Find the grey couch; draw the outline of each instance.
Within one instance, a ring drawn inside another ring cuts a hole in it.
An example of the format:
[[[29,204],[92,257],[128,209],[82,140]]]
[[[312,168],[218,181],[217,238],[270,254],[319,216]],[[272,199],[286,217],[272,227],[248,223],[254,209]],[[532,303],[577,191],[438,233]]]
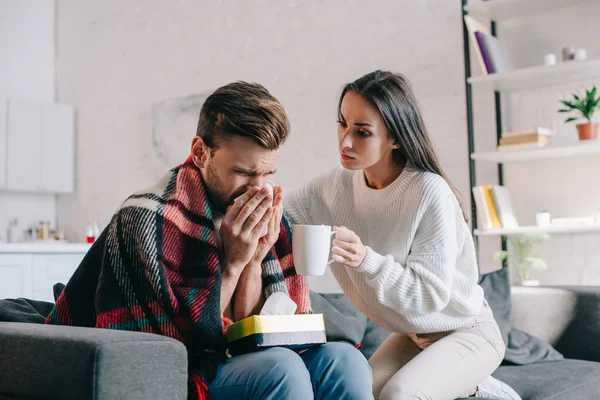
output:
[[[185,347],[177,341],[150,334],[19,323],[0,323],[0,399],[91,399],[102,400],[133,399],[185,399],[187,367]],[[494,375],[510,384],[526,399],[578,399],[600,399],[600,288],[575,287],[571,288],[512,288],[512,316],[513,326],[544,339],[555,346],[565,356],[566,360],[520,366],[501,366]]]
[[[513,327],[529,333],[554,346],[566,359],[559,361],[518,366],[501,366],[493,375],[510,384],[524,399],[547,400],[569,400],[600,399],[600,287],[580,287],[513,287],[511,292],[512,304],[512,323]]]

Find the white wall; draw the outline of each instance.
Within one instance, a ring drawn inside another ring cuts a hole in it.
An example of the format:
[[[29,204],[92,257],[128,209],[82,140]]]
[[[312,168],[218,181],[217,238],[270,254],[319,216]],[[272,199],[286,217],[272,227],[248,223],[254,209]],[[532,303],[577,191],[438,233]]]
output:
[[[55,45],[55,7],[54,0],[0,0],[0,99],[13,98],[54,102],[55,95],[55,72],[54,67]],[[9,220],[18,218],[23,229],[32,225],[36,225],[40,220],[56,222],[56,198],[52,195],[41,195],[0,192],[0,239],[5,238]],[[5,163],[4,155],[0,155],[0,163]]]
[[[284,104],[291,119],[293,133],[283,151],[276,180],[287,189],[297,188],[319,172],[337,164],[335,113],[337,98],[343,84],[377,68],[385,68],[405,73],[413,82],[444,164],[450,176],[468,198],[467,152],[464,103],[461,15],[458,3],[439,0],[400,3],[396,0],[349,2],[340,0],[323,2],[271,1],[223,1],[217,2],[173,1],[84,2],[77,0],[57,0],[57,90],[59,102],[76,105],[78,112],[77,175],[75,195],[59,197],[59,218],[71,238],[80,238],[87,220],[94,218],[105,224],[123,199],[133,191],[149,185],[154,179],[154,154],[151,137],[151,108],[157,101],[209,91],[235,80],[250,80],[262,83]],[[189,131],[189,142],[195,131]]]
[[[59,217],[71,239],[80,239],[86,222],[96,218],[104,225],[126,195],[151,183],[157,176],[156,154],[152,141],[152,106],[165,100],[209,92],[219,86],[237,79],[252,80],[264,84],[281,100],[291,117],[293,134],[285,146],[276,180],[288,189],[297,188],[320,171],[337,164],[335,137],[335,106],[342,84],[376,68],[386,68],[405,73],[413,82],[446,170],[469,202],[469,193],[462,53],[461,15],[458,3],[439,0],[400,3],[392,0],[368,2],[329,1],[325,2],[270,1],[172,2],[168,1],[90,2],[58,0],[57,67],[58,100],[78,107],[77,193],[59,198]],[[530,166],[506,167],[506,184],[511,188],[522,224],[532,223],[534,212],[543,207],[558,216],[588,214],[600,207],[600,190],[595,179],[599,161],[594,158],[554,161]],[[538,64],[545,52],[559,52],[563,45],[586,47],[590,57],[600,56],[597,42],[599,5],[595,3],[534,18],[500,24],[500,35],[514,67]],[[551,270],[537,277],[546,283],[600,284],[596,235],[573,235],[556,238],[541,249]],[[566,93],[564,88],[518,94],[504,99],[511,127],[516,129],[555,120],[556,99]],[[493,94],[484,88],[474,90],[476,150],[492,150],[495,142]],[[482,238],[480,262],[483,272],[499,266],[490,261],[492,251],[498,248],[498,238]],[[478,183],[496,183],[496,166],[478,163]],[[573,139],[574,126],[559,127],[560,141]],[[313,282],[317,289],[336,289],[329,281]],[[173,132],[174,138],[192,139],[194,132]]]
[[[505,183],[511,191],[519,222],[523,225],[535,225],[535,212],[547,210],[555,217],[594,216],[600,208],[600,186],[598,176],[600,169],[600,157],[595,156],[559,159],[505,166]],[[586,48],[590,59],[600,58],[600,45],[597,38],[600,33],[600,3],[591,3],[530,18],[499,23],[498,32],[512,67],[518,68],[541,64],[545,53],[555,53],[560,61],[562,46]],[[503,96],[505,130],[516,130],[539,126],[547,126],[556,130],[558,134],[552,139],[556,145],[578,143],[577,132],[574,124],[563,125],[564,115],[555,112],[560,108],[559,100],[567,98],[575,90],[600,85],[600,79],[569,83],[555,87],[523,91]],[[570,235],[553,235],[552,240],[541,245],[539,253],[548,263],[548,271],[535,273],[533,278],[547,284],[571,284],[600,285],[600,250],[597,245],[600,234],[574,234]],[[495,133],[492,96],[490,91],[478,88],[475,92],[476,122],[476,146],[479,151],[493,150]],[[478,162],[479,183],[495,183],[495,168]],[[496,247],[497,239],[484,238],[482,258]],[[600,111],[595,119],[600,122]],[[480,72],[476,64],[475,71]]]

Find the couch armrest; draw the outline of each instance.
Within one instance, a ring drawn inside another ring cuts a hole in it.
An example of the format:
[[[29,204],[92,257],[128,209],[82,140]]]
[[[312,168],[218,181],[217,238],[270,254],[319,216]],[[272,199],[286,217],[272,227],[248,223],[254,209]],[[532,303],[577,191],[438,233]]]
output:
[[[91,399],[98,400],[121,399],[187,399],[187,353],[183,344],[173,339],[157,335],[143,333],[74,327],[19,323],[0,323],[0,397],[59,399]]]
[[[600,287],[590,286],[554,286],[550,287],[513,287],[511,292],[512,300],[512,317],[513,327],[522,330],[540,338],[551,344],[567,358],[571,358],[595,361],[600,361],[600,348],[597,344],[600,337]]]

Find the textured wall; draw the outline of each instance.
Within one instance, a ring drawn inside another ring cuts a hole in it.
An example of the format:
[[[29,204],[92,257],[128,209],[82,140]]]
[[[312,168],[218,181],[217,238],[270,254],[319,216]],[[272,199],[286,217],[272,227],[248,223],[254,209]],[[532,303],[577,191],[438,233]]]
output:
[[[80,238],[87,220],[94,218],[105,224],[126,195],[151,183],[156,177],[156,153],[152,144],[152,106],[162,101],[208,91],[234,80],[252,80],[264,84],[285,106],[291,119],[293,132],[283,151],[276,181],[288,189],[297,188],[317,173],[337,164],[335,109],[337,98],[344,83],[376,68],[386,68],[405,73],[412,80],[448,173],[462,191],[468,194],[467,155],[463,84],[461,15],[458,3],[436,0],[414,2],[382,1],[227,1],[211,2],[187,1],[155,1],[101,2],[57,0],[57,88],[59,101],[78,106],[76,195],[59,197],[59,219],[72,239]],[[189,131],[190,142],[195,132]]]
[[[258,81],[268,87],[284,104],[292,121],[293,134],[285,146],[275,180],[289,190],[300,186],[318,172],[336,165],[335,106],[342,84],[376,68],[386,68],[405,73],[413,82],[446,170],[469,201],[462,51],[461,15],[458,3],[439,0],[400,3],[392,0],[307,2],[291,1],[155,1],[101,2],[57,0],[57,81],[58,101],[78,106],[77,195],[59,197],[59,219],[73,239],[80,239],[87,220],[98,219],[103,225],[126,195],[151,183],[166,166],[153,145],[153,110],[171,100],[206,93],[223,84],[239,79]],[[589,214],[600,208],[600,190],[597,183],[598,157],[589,157],[506,168],[506,183],[511,188],[521,223],[530,224],[537,209],[546,208],[559,217]],[[532,18],[501,23],[498,29],[513,67],[521,67],[540,63],[545,52],[559,52],[563,45],[587,48],[590,58],[600,56],[596,36],[600,4],[591,4]],[[595,246],[599,235],[572,235],[556,237],[540,251],[549,261],[550,270],[536,277],[547,283],[600,284],[600,267]],[[573,85],[563,87],[519,93],[505,98],[506,127],[520,128],[549,123],[559,131],[558,142],[573,141],[574,125],[562,126],[554,113],[557,102]],[[479,151],[493,150],[495,133],[492,91],[479,87],[474,91],[476,146]],[[498,245],[498,238],[483,238],[481,244],[480,268],[485,271],[498,266],[489,259]],[[190,140],[195,132],[181,132],[181,125],[174,125],[172,154],[187,153],[186,134]],[[478,183],[496,183],[496,165],[478,163]],[[315,282],[317,288],[333,289],[330,281]],[[164,128],[157,143],[165,149]]]

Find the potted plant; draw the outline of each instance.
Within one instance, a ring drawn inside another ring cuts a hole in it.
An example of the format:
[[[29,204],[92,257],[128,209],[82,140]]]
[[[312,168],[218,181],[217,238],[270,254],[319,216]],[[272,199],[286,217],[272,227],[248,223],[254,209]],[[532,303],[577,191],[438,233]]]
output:
[[[585,119],[587,122],[578,124],[576,125],[578,130],[579,138],[581,140],[597,139],[600,126],[600,124],[592,122],[592,118],[596,109],[599,108],[600,102],[600,95],[596,97],[597,90],[595,86],[590,90],[585,90],[585,96],[580,96],[574,93],[572,100],[561,100],[560,103],[565,107],[558,111],[562,113],[574,112],[579,115],[566,118],[565,123],[567,123],[581,119]]]
[[[539,242],[550,239],[548,234],[526,234],[524,235],[507,237],[503,236],[508,242],[508,251],[500,250],[493,253],[493,259],[497,261],[506,261],[509,267],[517,273],[519,284],[525,286],[534,286],[539,284],[539,281],[530,279],[530,274],[532,269],[547,270],[547,265],[544,259],[533,255],[534,248]]]

